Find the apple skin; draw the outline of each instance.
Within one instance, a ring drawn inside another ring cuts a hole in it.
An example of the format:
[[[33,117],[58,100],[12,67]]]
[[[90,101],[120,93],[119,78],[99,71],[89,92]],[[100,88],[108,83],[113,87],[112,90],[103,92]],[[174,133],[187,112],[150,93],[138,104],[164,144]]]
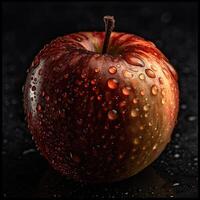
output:
[[[57,38],[43,48],[34,59],[28,73],[24,89],[24,106],[28,127],[39,151],[49,162],[51,166],[62,174],[75,180],[87,182],[111,182],[125,179],[136,174],[155,160],[165,148],[171,137],[177,118],[179,103],[179,93],[176,72],[167,59],[156,47],[152,42],[147,41],[142,38],[132,34],[112,32],[107,54],[101,55],[105,32],[80,32]]]

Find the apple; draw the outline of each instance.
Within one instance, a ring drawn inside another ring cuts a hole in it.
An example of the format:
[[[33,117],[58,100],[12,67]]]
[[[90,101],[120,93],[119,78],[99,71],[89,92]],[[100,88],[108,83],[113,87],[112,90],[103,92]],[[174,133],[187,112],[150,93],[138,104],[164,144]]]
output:
[[[24,90],[24,106],[28,127],[40,152],[49,162],[51,166],[62,174],[75,180],[89,182],[111,182],[125,179],[136,174],[153,162],[161,153],[169,142],[177,119],[179,103],[179,93],[177,79],[177,73],[168,60],[156,47],[153,43],[133,34],[118,32],[113,32],[115,19],[111,16],[104,16],[105,32],[79,32],[59,37],[48,44],[37,54],[28,72]]]

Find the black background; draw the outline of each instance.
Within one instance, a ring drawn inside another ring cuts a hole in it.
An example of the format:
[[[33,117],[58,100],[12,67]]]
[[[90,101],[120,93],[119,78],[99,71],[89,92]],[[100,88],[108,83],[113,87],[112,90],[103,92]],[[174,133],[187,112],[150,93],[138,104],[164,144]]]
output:
[[[34,3],[28,2],[15,3],[13,2],[3,3],[3,32],[2,36],[3,64],[2,70],[3,88],[3,100],[2,104],[3,118],[3,144],[2,155],[3,197],[69,197],[86,198],[145,197],[197,197],[198,166],[197,147],[197,117],[198,113],[197,98],[197,73],[197,15],[198,7],[197,3],[182,2],[176,3],[169,2],[161,3],[155,2],[147,3],[116,2],[70,2],[66,3],[62,2],[55,3],[51,2]],[[104,24],[102,19],[103,15],[115,15],[116,25],[115,31],[122,31],[137,34],[155,43],[169,59],[179,74],[180,97],[180,109],[178,122],[173,134],[171,142],[159,158],[150,166],[137,175],[124,181],[108,185],[85,185],[74,182],[62,177],[49,166],[47,162],[36,150],[24,120],[22,97],[22,87],[25,81],[27,69],[38,51],[55,37],[78,31],[104,31]]]

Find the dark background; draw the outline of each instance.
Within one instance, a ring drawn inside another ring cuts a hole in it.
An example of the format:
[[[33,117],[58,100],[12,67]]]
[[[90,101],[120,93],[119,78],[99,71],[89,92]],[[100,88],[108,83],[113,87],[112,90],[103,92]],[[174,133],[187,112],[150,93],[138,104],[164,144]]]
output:
[[[86,198],[145,197],[197,197],[198,166],[197,122],[198,109],[197,102],[197,63],[197,17],[198,7],[197,3],[174,3],[170,2],[160,3],[146,3],[116,2],[77,2],[59,3],[47,2],[37,3],[25,2],[17,3],[11,2],[2,4],[3,12],[2,54],[3,58],[2,62],[3,96],[2,108],[3,114],[3,142],[2,155],[3,197],[69,197]],[[47,162],[36,150],[25,123],[22,104],[22,87],[25,81],[26,71],[38,51],[47,43],[58,36],[79,31],[104,31],[104,24],[102,19],[103,15],[115,15],[116,25],[115,31],[134,33],[154,42],[164,53],[169,59],[179,74],[180,97],[180,109],[178,122],[173,134],[171,142],[159,158],[150,166],[137,175],[124,181],[108,185],[85,185],[68,180],[50,168]]]

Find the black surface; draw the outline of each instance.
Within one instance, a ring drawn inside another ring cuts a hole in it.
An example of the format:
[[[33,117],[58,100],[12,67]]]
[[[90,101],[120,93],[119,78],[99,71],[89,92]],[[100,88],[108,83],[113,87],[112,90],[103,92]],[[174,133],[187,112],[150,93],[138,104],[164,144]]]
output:
[[[122,3],[118,2],[102,3],[94,3],[90,2],[86,3],[46,3],[16,3],[12,2],[3,4],[3,74],[3,100],[2,104],[3,118],[3,147],[2,151],[3,197],[57,197],[98,198],[113,198],[118,197],[122,198],[133,197],[197,197],[197,183],[198,179],[197,174],[198,169],[197,142],[197,79],[197,3]],[[35,146],[27,129],[24,121],[24,117],[22,103],[22,87],[25,81],[26,71],[38,51],[47,43],[56,37],[66,34],[79,31],[96,30],[103,30],[104,28],[102,17],[107,14],[116,16],[116,31],[123,31],[137,34],[154,42],[167,56],[178,72],[179,76],[180,93],[181,97],[180,102],[180,109],[177,126],[174,131],[171,142],[159,158],[149,167],[137,175],[127,180],[109,185],[84,185],[66,179],[50,168],[46,160],[36,151]]]

